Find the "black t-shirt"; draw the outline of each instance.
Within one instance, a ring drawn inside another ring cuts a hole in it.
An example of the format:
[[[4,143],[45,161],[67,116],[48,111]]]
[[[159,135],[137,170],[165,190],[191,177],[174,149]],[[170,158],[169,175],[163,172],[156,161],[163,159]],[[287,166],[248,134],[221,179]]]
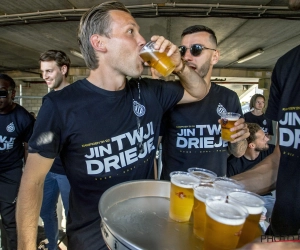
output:
[[[52,166],[50,170],[50,172],[62,175],[66,175],[66,173],[61,160],[59,156],[57,156],[54,161]]]
[[[230,155],[227,160],[227,177],[230,177],[246,171],[250,169],[260,162],[266,157],[271,154],[274,150],[275,146],[271,144],[269,144],[269,149],[265,151],[261,151],[258,157],[254,160],[250,160],[243,156],[239,158],[235,157],[234,155]]]
[[[23,168],[24,148],[23,142],[28,142],[32,134],[34,123],[34,119],[32,115],[20,105],[16,104],[15,108],[7,114],[0,114],[0,173],[2,173],[15,168]]]
[[[24,147],[23,143],[28,141],[32,134],[34,123],[34,119],[32,115],[20,105],[16,104],[15,108],[6,114],[0,114],[0,201],[10,202],[14,202],[16,198],[21,179],[22,173],[24,154]]]
[[[294,235],[299,234],[300,224],[300,146],[299,148],[300,140],[300,44],[279,59],[273,71],[271,80],[272,80],[268,105],[266,116],[270,119],[278,121],[278,130],[279,143],[281,155],[279,168],[276,187],[276,200],[273,211],[270,226],[271,232],[275,235]]]
[[[228,152],[228,143],[221,139],[219,119],[222,112],[227,111],[242,114],[241,106],[237,94],[228,88],[212,83],[211,87],[206,97],[198,102],[177,105],[165,114],[161,130],[161,135],[163,135],[162,146],[162,161],[163,165],[162,172],[162,179],[170,180],[169,174],[173,171],[185,171],[191,167],[198,167],[207,169],[213,171],[219,176],[224,176],[226,172]]]
[[[107,91],[97,87],[85,79],[76,82],[59,91],[46,95],[36,121],[34,133],[29,143],[30,152],[36,152],[47,158],[55,158],[59,153],[71,186],[70,195],[70,204],[67,228],[68,240],[68,247],[73,250],[92,249],[100,249],[103,241],[100,229],[100,217],[98,209],[98,202],[103,192],[114,185],[126,181],[153,178],[153,163],[158,139],[161,120],[163,113],[180,101],[183,96],[183,88],[179,82],[166,82],[152,79],[130,80],[124,89],[119,91]],[[143,143],[144,153],[139,145]],[[140,81],[140,94],[138,87]]]
[[[251,123],[257,123],[261,128],[264,132],[266,134],[270,135],[274,135],[273,131],[272,120],[269,119],[264,116],[266,115],[263,114],[259,116],[252,114],[252,112],[248,112],[244,114],[244,118],[246,122]]]

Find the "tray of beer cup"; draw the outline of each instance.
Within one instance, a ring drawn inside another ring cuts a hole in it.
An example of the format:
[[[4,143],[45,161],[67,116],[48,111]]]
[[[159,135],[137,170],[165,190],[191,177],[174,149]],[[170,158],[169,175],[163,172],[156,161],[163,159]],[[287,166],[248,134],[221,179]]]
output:
[[[99,212],[102,219],[101,224],[101,232],[106,243],[109,248],[118,250],[129,249],[154,249],[175,250],[190,249],[203,250],[203,241],[196,237],[193,232],[193,222],[191,219],[187,221],[181,222],[171,219],[169,215],[170,207],[171,182],[166,181],[146,180],[126,182],[116,185],[104,192],[99,202]],[[179,178],[175,178],[175,182],[181,186],[192,186],[188,178],[183,177],[183,181]],[[175,194],[178,199],[184,199],[188,196],[193,199],[193,192],[189,195],[184,191],[175,191]],[[180,175],[175,176],[180,177]]]

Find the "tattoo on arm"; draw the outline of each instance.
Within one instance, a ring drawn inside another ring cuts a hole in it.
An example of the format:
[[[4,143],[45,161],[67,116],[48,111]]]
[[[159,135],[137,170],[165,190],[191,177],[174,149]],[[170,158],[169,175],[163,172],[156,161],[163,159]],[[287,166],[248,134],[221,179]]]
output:
[[[247,141],[245,138],[244,140],[234,143],[230,143],[229,141],[228,145],[229,153],[234,155],[235,157],[239,157],[243,156],[247,148],[248,144],[247,145]]]

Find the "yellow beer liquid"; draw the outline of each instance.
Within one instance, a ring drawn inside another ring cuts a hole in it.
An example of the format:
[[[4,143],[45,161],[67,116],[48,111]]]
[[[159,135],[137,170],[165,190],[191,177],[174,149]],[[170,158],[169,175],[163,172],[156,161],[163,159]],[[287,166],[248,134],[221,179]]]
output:
[[[192,182],[196,183],[200,180],[195,177],[191,176],[179,175],[171,176],[170,202],[169,217],[174,220],[180,222],[184,222],[189,221],[194,203],[193,185],[187,185],[181,183],[183,182],[188,182],[192,183]]]
[[[206,222],[206,213],[205,211],[206,207],[205,203],[195,197],[194,200],[194,206],[193,210],[194,220],[194,224],[193,231],[197,238],[204,239],[204,235]]]
[[[228,202],[234,204],[238,204],[244,206],[247,210],[249,214],[245,222],[242,233],[239,240],[237,247],[241,247],[246,244],[261,236],[261,231],[259,226],[259,222],[263,208],[264,203],[262,199],[254,194],[242,192],[233,192],[228,195]]]
[[[260,237],[262,233],[259,227],[259,222],[261,215],[261,213],[257,214],[249,214],[247,218],[246,219],[243,229],[243,230],[238,243],[237,248],[239,248],[247,244],[252,241],[258,237]]]
[[[230,128],[234,127],[234,123],[239,119],[237,118],[227,118],[225,121],[222,117],[221,124],[221,136],[224,141],[232,141],[231,135],[235,134],[237,131],[232,132],[231,133]]]
[[[210,209],[206,209],[206,225],[204,241],[204,250],[222,250],[235,249],[238,243],[245,219],[239,218],[241,219],[232,219],[221,217],[217,215],[210,211]],[[232,214],[238,213],[238,211],[234,209],[231,209]]]
[[[152,67],[158,71],[159,73],[165,77],[169,75],[174,71],[175,67],[171,60],[167,55],[166,53],[159,53],[158,51],[150,52],[147,51],[140,54],[140,57]]]
[[[206,223],[206,207],[205,202],[206,198],[211,197],[218,197],[220,198],[220,200],[222,196],[225,202],[226,197],[226,193],[215,188],[211,185],[207,184],[201,184],[198,186],[194,187],[194,203],[193,212],[194,220],[193,231],[196,236],[197,237],[203,240],[204,238],[205,229]]]

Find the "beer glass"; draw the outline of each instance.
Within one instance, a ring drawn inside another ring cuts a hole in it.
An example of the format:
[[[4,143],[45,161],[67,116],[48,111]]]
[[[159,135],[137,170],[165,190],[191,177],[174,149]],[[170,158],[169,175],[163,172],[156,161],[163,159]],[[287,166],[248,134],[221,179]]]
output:
[[[170,200],[169,217],[174,220],[180,222],[184,222],[189,221],[194,203],[193,185],[201,183],[199,179],[191,175],[190,173],[181,171],[175,171],[170,173],[171,184],[170,193]]]
[[[140,57],[152,67],[158,71],[159,73],[165,77],[169,75],[174,71],[175,67],[175,66],[171,60],[170,57],[168,57],[166,52],[161,53],[157,50],[154,49],[154,46],[155,42],[150,41],[141,49],[140,53]]]
[[[231,132],[230,130],[233,126],[234,128],[234,123],[239,119],[240,115],[241,114],[230,112],[225,112],[221,114],[221,136],[224,141],[232,141],[231,135],[235,134],[238,131]]]
[[[237,247],[241,247],[246,244],[252,241],[256,238],[260,236],[261,236],[261,231],[259,227],[259,223],[262,212],[264,208],[264,202],[261,197],[251,192],[243,190],[238,190],[240,191],[235,191],[228,194],[228,202],[232,204],[236,204],[243,205],[248,211],[249,215],[246,220],[238,243]]]
[[[233,179],[225,177],[217,177],[214,182],[214,186],[218,189],[222,190],[228,193],[237,190],[242,190],[244,189],[244,185]]]
[[[223,201],[214,200],[213,198],[206,198],[206,226],[204,238],[204,250],[222,250],[235,249],[238,243],[239,239],[245,220],[248,215],[248,213],[246,209],[239,205],[227,203]]]
[[[194,167],[195,168],[188,168],[188,172],[197,177],[200,179],[201,183],[213,183],[213,182],[217,176],[217,174],[212,171],[206,169]]]
[[[193,231],[196,236],[197,237],[203,240],[204,239],[204,235],[206,223],[205,199],[210,197],[215,199],[222,200],[225,202],[226,198],[226,193],[221,190],[216,189],[212,184],[202,183],[194,186],[194,205],[193,210],[194,220]]]

